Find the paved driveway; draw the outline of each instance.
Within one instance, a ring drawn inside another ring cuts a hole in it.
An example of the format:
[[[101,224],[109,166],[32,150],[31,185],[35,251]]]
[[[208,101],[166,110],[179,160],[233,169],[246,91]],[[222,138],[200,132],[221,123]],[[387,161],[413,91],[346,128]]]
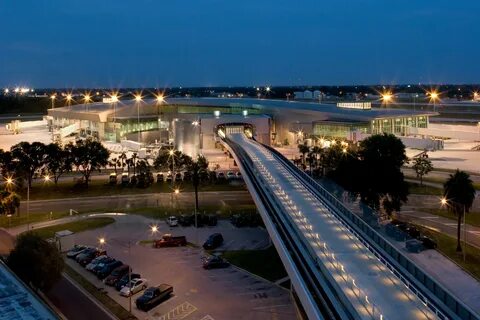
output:
[[[150,237],[148,226],[153,222],[142,217],[134,216],[117,217],[117,222],[102,229],[93,230],[77,234],[76,242],[94,245],[99,237],[105,237],[107,242],[106,247],[108,254],[131,265],[133,270],[149,280],[150,284],[170,283],[174,288],[174,296],[147,313],[137,310],[134,301],[138,294],[132,299],[133,304],[132,311],[140,319],[291,319],[295,317],[293,305],[288,291],[282,288],[233,267],[214,270],[203,270],[200,259],[205,255],[201,249],[190,247],[155,249],[148,245],[140,245],[139,241]],[[256,239],[261,239],[255,232],[260,234],[265,231],[256,228],[248,229],[235,229],[224,222],[217,228],[199,229],[198,236],[201,240],[211,233],[220,230],[224,235],[227,245],[231,237],[246,247],[250,233]],[[99,287],[105,287],[101,282],[74,262],[70,261],[72,266]],[[121,297],[114,289],[107,287],[108,294],[128,310],[128,298]],[[190,237],[189,232],[193,232],[194,228],[172,228],[172,234],[183,233]],[[160,223],[160,233],[170,230],[165,223]],[[128,248],[129,241],[131,245],[130,254]],[[233,247],[234,241],[229,246]]]

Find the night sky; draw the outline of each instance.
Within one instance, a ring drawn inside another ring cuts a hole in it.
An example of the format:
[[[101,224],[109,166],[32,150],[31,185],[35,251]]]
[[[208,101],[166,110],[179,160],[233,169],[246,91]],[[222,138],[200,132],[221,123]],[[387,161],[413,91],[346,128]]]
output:
[[[1,0],[0,5],[0,86],[23,85],[37,87],[140,87],[250,85],[309,85],[437,83],[480,83],[480,1],[476,0],[402,0],[337,0],[333,1],[233,0],[85,0],[79,1],[61,0]]]

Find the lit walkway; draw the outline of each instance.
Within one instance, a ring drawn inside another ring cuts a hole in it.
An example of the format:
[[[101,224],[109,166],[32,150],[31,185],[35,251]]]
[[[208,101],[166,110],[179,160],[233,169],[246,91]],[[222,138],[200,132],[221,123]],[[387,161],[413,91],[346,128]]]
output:
[[[303,234],[305,241],[309,243],[317,257],[317,261],[327,267],[341,289],[361,316],[366,319],[436,319],[435,314],[396,277],[380,260],[376,258],[358,238],[308,190],[264,147],[240,134],[233,134],[228,137],[241,146],[252,159],[255,167],[265,182],[264,187],[271,189],[295,225],[299,233]]]

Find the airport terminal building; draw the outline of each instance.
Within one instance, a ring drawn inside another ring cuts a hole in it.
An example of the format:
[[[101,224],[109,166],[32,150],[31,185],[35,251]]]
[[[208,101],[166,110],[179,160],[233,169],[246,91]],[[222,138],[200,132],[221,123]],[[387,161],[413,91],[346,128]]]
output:
[[[408,135],[410,128],[428,128],[429,117],[436,114],[431,112],[417,112],[409,110],[374,108],[367,102],[348,102],[333,104],[276,100],[241,98],[167,98],[162,104],[153,99],[138,102],[134,100],[122,100],[115,102],[81,104],[52,109],[48,109],[49,124],[56,139],[62,139],[72,134],[84,137],[91,136],[103,141],[119,142],[123,140],[132,140],[147,144],[158,143],[173,143],[185,152],[195,154],[201,149],[214,147],[218,131],[220,127],[228,131],[249,127],[256,139],[269,145],[292,144],[309,137],[318,137],[342,139],[356,141],[365,135],[385,132],[403,136]]]

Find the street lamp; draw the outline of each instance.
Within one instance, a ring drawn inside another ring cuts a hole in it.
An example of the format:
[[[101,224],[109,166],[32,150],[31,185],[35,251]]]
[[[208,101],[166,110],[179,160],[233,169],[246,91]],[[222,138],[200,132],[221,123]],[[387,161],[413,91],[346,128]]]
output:
[[[466,205],[464,204],[459,203],[452,200],[449,200],[444,197],[444,198],[441,199],[441,205],[443,206],[447,206],[450,204],[448,203],[459,205],[463,207],[463,215],[464,235],[464,247],[462,251],[463,255],[463,260],[465,263],[466,257],[467,242],[466,223]]]
[[[388,107],[388,103],[392,101],[393,100],[393,96],[391,92],[387,92],[383,93],[381,98],[383,102],[384,103],[386,108]]]
[[[140,127],[139,110],[140,104],[142,100],[142,98],[141,94],[137,94],[136,96],[135,94],[135,103],[137,107],[137,140],[140,144]]]
[[[84,100],[85,111],[89,111],[88,110],[87,104],[91,101],[91,97],[90,94],[86,93],[84,96],[83,102]]]
[[[116,105],[119,99],[117,93],[112,93],[110,96],[113,109],[113,129],[115,136],[115,142],[116,140]]]
[[[433,110],[435,113],[436,109],[436,102],[440,97],[439,98],[439,93],[435,90],[433,90],[427,93],[430,97],[430,101],[433,102]]]
[[[67,103],[67,107],[68,105],[70,109],[72,97],[72,94],[68,93],[66,96],[66,98],[65,98]]]
[[[54,105],[56,97],[55,93],[54,95],[53,93],[50,97],[51,101],[51,108],[54,109]]]

